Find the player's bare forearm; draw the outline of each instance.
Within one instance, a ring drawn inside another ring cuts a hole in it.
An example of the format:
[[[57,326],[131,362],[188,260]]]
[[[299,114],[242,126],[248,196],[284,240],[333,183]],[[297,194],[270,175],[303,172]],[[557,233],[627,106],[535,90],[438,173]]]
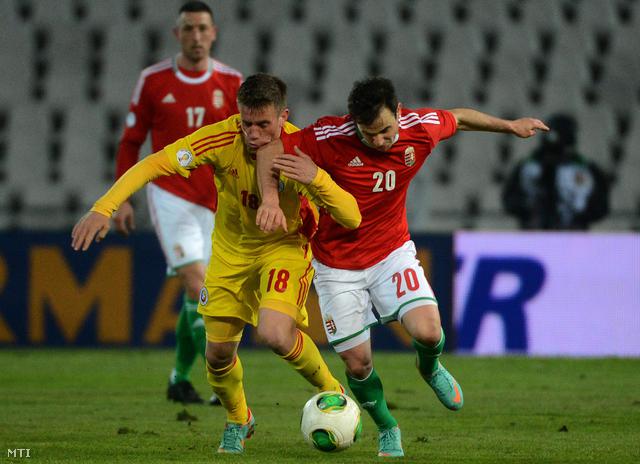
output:
[[[256,157],[257,159],[257,178],[259,191],[262,199],[262,203],[279,204],[278,189],[278,172],[274,172],[273,163],[276,156],[283,154],[284,149],[282,144],[278,139],[258,149]]]
[[[273,161],[276,156],[283,153],[283,145],[279,140],[275,140],[257,150],[256,159],[256,174],[258,186],[262,201],[256,216],[256,224],[263,232],[272,232],[276,230],[280,227],[287,231],[286,219],[279,205],[278,184],[278,177],[276,173],[273,169]]]
[[[549,129],[540,119],[526,117],[514,120],[508,120],[500,118],[475,110],[467,108],[456,108],[450,110],[456,119],[458,129],[468,131],[486,131],[512,134],[522,138],[530,137],[534,135],[539,131],[548,131]]]

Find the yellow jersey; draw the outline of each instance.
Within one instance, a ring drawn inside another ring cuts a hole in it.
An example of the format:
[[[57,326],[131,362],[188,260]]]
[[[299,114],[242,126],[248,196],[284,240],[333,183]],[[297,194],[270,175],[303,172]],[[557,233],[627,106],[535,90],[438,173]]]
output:
[[[319,168],[315,179],[307,186],[282,176],[279,183],[280,205],[287,219],[288,233],[281,229],[271,234],[265,234],[256,226],[256,214],[261,202],[256,176],[256,156],[248,152],[243,141],[240,115],[236,114],[223,121],[203,127],[191,134],[167,146],[162,150],[142,160],[123,175],[105,195],[96,202],[92,210],[110,216],[122,202],[146,183],[162,175],[178,174],[189,178],[190,171],[203,164],[211,164],[215,169],[215,180],[218,193],[218,208],[213,236],[213,245],[231,254],[261,253],[271,251],[273,247],[285,244],[305,245],[316,228],[318,212],[307,199],[326,209],[339,222],[350,228],[358,227],[361,217],[355,198],[336,185],[327,173]],[[282,129],[288,134],[299,130],[287,122]]]

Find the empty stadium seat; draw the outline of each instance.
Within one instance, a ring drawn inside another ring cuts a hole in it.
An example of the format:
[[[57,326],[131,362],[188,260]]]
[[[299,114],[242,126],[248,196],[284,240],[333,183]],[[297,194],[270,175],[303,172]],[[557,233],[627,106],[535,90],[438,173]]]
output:
[[[50,70],[45,81],[46,98],[49,103],[58,104],[71,104],[75,103],[82,104],[88,97],[90,51],[89,46],[89,31],[84,27],[65,22],[58,22],[47,27],[50,38],[50,43],[46,55]]]
[[[219,28],[213,56],[247,75],[263,70],[275,73],[288,82],[292,121],[302,126],[325,114],[346,114],[348,94],[355,80],[377,73],[393,79],[401,101],[409,107],[445,107],[468,106],[504,117],[533,116],[543,118],[561,110],[574,115],[579,123],[578,150],[613,175],[612,218],[599,224],[597,230],[635,227],[640,191],[636,185],[640,172],[640,54],[636,51],[640,29],[640,3],[632,0],[561,1],[557,0],[419,0],[360,1],[352,0],[242,0],[210,2]],[[120,135],[107,127],[110,110],[125,113],[138,77],[144,67],[176,54],[180,49],[171,31],[182,0],[58,0],[53,7],[50,0],[7,0],[0,3],[0,56],[6,64],[0,76],[0,108],[8,113],[3,161],[0,165],[0,194],[5,198],[18,196],[28,212],[27,226],[38,222],[32,213],[42,207],[40,197],[60,209],[63,223],[74,193],[85,206],[106,187],[113,162],[103,147]],[[527,156],[539,145],[539,138],[523,140],[508,136],[465,134],[439,145],[412,186],[410,197],[427,198],[426,203],[409,205],[411,227],[417,230],[444,230],[451,227],[514,228],[514,222],[499,211],[501,180],[512,165]],[[53,134],[51,111],[60,110],[66,117],[66,127]],[[27,193],[25,185],[38,182],[38,187]],[[0,216],[0,228],[13,222]],[[79,166],[89,175],[78,176]],[[511,155],[503,156],[505,143]]]
[[[106,41],[104,53],[105,70],[102,79],[101,85],[103,93],[102,102],[107,105],[124,108],[128,107],[136,83],[142,69],[151,63],[145,63],[145,57],[146,53],[145,46],[144,26],[140,24],[115,23],[107,29]]]
[[[0,42],[0,56],[5,64],[0,75],[0,103],[11,104],[21,104],[30,99],[31,84],[34,78],[34,67],[32,59],[33,53],[33,35],[31,27],[12,21],[2,21],[2,38]]]
[[[98,109],[92,105],[76,105],[69,111],[66,142],[61,160],[62,180],[67,190],[78,194],[84,206],[90,206],[112,184],[113,179],[106,175],[111,169],[106,165],[108,161],[104,154],[105,144],[108,138],[107,123],[105,112]]]

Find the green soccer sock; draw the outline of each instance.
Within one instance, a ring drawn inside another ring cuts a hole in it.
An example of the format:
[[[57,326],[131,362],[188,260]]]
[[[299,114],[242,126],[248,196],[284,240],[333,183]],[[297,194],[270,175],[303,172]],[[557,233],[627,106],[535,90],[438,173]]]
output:
[[[433,347],[426,346],[414,339],[412,343],[417,353],[416,362],[416,366],[424,379],[429,379],[433,373],[438,367],[438,360],[443,350],[445,342],[445,335],[443,330],[441,328],[441,337],[439,342]]]
[[[190,326],[192,340],[195,351],[201,355],[203,359],[205,358],[206,342],[206,333],[204,321],[202,315],[197,311],[198,303],[190,300],[186,303],[189,305],[188,314],[189,328]]]
[[[348,384],[353,394],[360,404],[370,415],[376,424],[379,430],[387,430],[397,426],[397,422],[388,409],[384,394],[381,380],[373,368],[370,374],[367,378],[362,380],[354,379],[347,374]]]
[[[197,302],[189,299],[185,295],[178,319],[176,330],[176,358],[175,367],[171,376],[171,383],[175,383],[183,381],[189,381],[190,377],[190,372],[198,352],[192,334],[190,319],[190,313],[196,312],[193,308],[197,309]]]

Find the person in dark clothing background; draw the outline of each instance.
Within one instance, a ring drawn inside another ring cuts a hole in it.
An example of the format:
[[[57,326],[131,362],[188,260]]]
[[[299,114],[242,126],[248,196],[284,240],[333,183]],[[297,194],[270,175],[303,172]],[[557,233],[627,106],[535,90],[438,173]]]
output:
[[[592,223],[605,217],[609,211],[609,188],[607,176],[595,163],[582,157],[576,150],[577,123],[573,117],[565,114],[556,114],[549,118],[548,125],[551,130],[544,134],[540,145],[531,155],[516,165],[506,182],[502,195],[503,205],[507,213],[516,217],[522,229],[562,229],[587,230]]]

